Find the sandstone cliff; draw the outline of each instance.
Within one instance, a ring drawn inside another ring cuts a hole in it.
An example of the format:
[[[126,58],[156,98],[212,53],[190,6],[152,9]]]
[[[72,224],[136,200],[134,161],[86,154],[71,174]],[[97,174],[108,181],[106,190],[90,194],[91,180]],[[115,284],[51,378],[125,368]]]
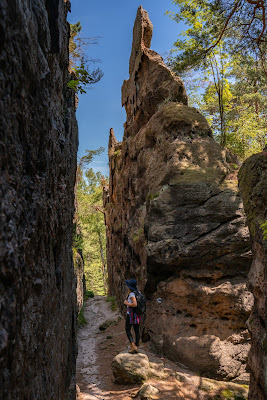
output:
[[[165,66],[161,57],[149,48],[152,35],[152,25],[146,12],[140,6],[134,26],[132,53],[130,59],[130,78],[122,86],[122,103],[126,109],[127,117],[123,141],[118,143],[111,129],[109,144],[110,174],[109,188],[104,193],[107,230],[107,251],[109,274],[109,291],[119,299],[122,309],[125,292],[124,278],[135,277],[149,299],[144,335],[158,350],[174,360],[182,363],[204,375],[231,380],[247,381],[248,377],[246,367],[249,339],[245,324],[252,306],[252,297],[246,288],[245,282],[251,261],[248,230],[246,226],[242,204],[237,185],[237,179],[231,170],[232,156],[213,139],[209,125],[203,116],[195,109],[187,106],[187,98],[183,82]]]
[[[252,244],[253,260],[248,278],[249,286],[254,295],[255,302],[253,307],[252,314],[249,319],[248,324],[252,337],[252,344],[249,359],[249,364],[251,372],[251,378],[249,396],[249,400],[265,400],[267,397],[267,378],[266,374],[267,360],[267,311],[266,307],[267,301],[267,241],[263,239],[263,232],[260,226],[263,222],[267,221],[267,150],[254,155],[247,159],[241,168],[239,174],[240,189],[243,200],[250,232]]]
[[[37,0],[33,1],[3,0],[0,4],[0,62],[1,66],[0,85],[1,145],[1,192],[2,200],[0,229],[1,233],[1,267],[0,286],[1,296],[0,349],[0,366],[1,372],[0,399],[46,399],[60,400],[75,399],[76,321],[76,295],[71,246],[77,145],[78,145],[74,94],[67,86],[68,78],[68,47],[69,27],[66,21],[67,2]]]

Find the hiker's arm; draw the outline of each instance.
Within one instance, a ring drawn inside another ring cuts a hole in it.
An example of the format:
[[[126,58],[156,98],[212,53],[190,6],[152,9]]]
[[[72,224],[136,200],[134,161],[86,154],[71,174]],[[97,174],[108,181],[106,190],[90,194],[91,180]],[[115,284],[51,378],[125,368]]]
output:
[[[131,307],[137,307],[137,302],[136,297],[131,297],[132,303],[127,302],[127,300],[124,301],[124,304]]]

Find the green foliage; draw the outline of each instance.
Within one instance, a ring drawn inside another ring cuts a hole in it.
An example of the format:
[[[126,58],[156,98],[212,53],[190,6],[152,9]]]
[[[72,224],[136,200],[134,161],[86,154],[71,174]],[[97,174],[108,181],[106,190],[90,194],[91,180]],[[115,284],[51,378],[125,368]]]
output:
[[[159,192],[155,194],[150,194],[146,196],[147,201],[148,200],[152,200],[157,198],[158,196],[159,198]]]
[[[111,309],[112,311],[116,311],[117,309],[116,297],[114,296],[109,296],[111,297],[107,297],[106,300],[106,301],[111,303]]]
[[[89,298],[93,298],[94,297],[94,293],[93,290],[86,290],[85,294],[84,295],[84,300],[87,300]]]
[[[253,52],[247,53],[235,52],[236,38],[240,38],[242,30],[238,22],[235,27],[231,23],[218,43],[214,46],[225,23],[225,11],[230,9],[224,1],[220,2],[211,0],[173,0],[179,7],[179,13],[170,15],[175,20],[185,22],[188,28],[180,34],[175,44],[169,63],[170,67],[181,75],[185,82],[189,97],[190,105],[199,108],[206,117],[212,128],[216,140],[222,145],[228,148],[242,160],[254,153],[261,151],[266,143],[267,113],[267,104],[266,100],[267,88],[267,75],[263,69],[261,61]]]
[[[114,156],[117,157],[121,155],[121,150],[120,149],[114,152]]]
[[[87,324],[87,322],[84,315],[84,308],[83,306],[79,314],[78,315],[78,325],[79,327],[83,326]]]
[[[81,31],[82,27],[80,21],[75,24],[70,24],[70,37],[69,42],[70,62],[72,67],[75,63],[75,60],[81,57],[81,50],[79,44],[79,36],[78,36]]]
[[[262,229],[263,235],[263,239],[266,240],[267,240],[267,220],[261,224],[260,227]]]
[[[144,230],[143,228],[139,228],[137,233],[133,235],[133,242],[136,243],[142,238],[144,234]]]
[[[98,68],[91,70],[90,68],[90,64],[97,62],[100,60],[89,59],[86,53],[86,49],[88,45],[97,44],[97,38],[82,38],[81,35],[82,27],[79,21],[75,24],[70,24],[70,37],[69,44],[70,66],[72,73],[70,80],[67,85],[77,93],[86,93],[85,86],[93,84],[99,81],[103,77],[103,72]]]
[[[93,161],[94,157],[99,155],[103,153],[106,150],[102,147],[99,148],[95,150],[85,150],[85,156],[82,157],[79,164],[81,166],[87,166]]]
[[[205,58],[215,51],[216,52],[223,42],[226,44],[231,55],[238,54],[245,57],[249,54],[260,61],[262,70],[266,73],[266,66],[264,65],[266,61],[266,25],[265,21],[266,7],[265,2],[258,0],[246,0],[242,1],[230,0],[172,0],[179,8],[178,14],[167,12],[176,22],[185,21],[190,28],[180,34],[175,44],[177,48],[182,50],[182,56],[178,55],[177,61],[181,61],[181,70],[190,65],[194,67],[199,66]],[[182,37],[191,38],[184,43]]]
[[[245,397],[241,394],[234,393],[232,390],[226,389],[222,391],[222,397],[223,399],[232,400],[245,400]]]
[[[78,217],[79,225],[83,239],[82,248],[83,252],[85,276],[86,280],[86,287],[91,290],[96,294],[102,295],[106,294],[107,277],[106,264],[106,230],[104,220],[104,213],[102,197],[103,186],[107,179],[99,172],[95,172],[89,166],[94,157],[102,153],[104,151],[103,147],[96,150],[87,150],[85,155],[79,161],[77,172],[77,187]]]

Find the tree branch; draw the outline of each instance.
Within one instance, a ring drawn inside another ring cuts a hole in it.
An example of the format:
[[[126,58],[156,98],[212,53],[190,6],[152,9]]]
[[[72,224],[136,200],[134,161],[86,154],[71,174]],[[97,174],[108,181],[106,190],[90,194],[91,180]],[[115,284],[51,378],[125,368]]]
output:
[[[240,0],[238,0],[235,5],[227,19],[223,28],[219,36],[219,37],[215,43],[216,44],[211,45],[206,51],[207,54],[211,49],[212,49],[217,46],[217,45],[220,41],[227,27],[230,20],[237,9],[240,3]],[[254,0],[250,0],[252,1]]]
[[[258,44],[263,41],[263,36],[266,29],[266,11],[264,3],[264,0],[245,0],[247,3],[254,6],[253,11],[252,17],[251,21],[247,24],[243,24],[241,25],[246,25],[248,26],[247,33],[251,40],[256,42]],[[237,10],[241,2],[242,1],[238,0],[227,18],[219,36],[215,43],[205,50],[205,54],[206,54],[216,47],[221,40],[224,34],[231,19]],[[249,31],[253,22],[256,17],[256,13],[257,9],[261,9],[262,11],[262,29],[258,37],[256,38],[252,38],[249,33]]]

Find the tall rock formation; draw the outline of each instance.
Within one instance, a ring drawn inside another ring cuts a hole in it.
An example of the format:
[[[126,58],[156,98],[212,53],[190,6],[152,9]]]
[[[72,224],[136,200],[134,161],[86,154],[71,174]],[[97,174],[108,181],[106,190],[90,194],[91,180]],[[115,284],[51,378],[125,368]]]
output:
[[[262,152],[254,155],[245,161],[240,170],[239,175],[240,190],[243,200],[252,242],[253,261],[248,278],[249,286],[254,295],[254,305],[248,323],[252,338],[252,342],[249,360],[249,364],[251,372],[251,376],[249,396],[249,400],[265,400],[267,397],[267,302],[267,241],[263,234],[262,223],[267,221],[267,148]]]
[[[0,83],[1,147],[1,215],[0,290],[1,294],[0,335],[0,399],[66,400],[75,398],[76,328],[76,292],[72,256],[72,228],[74,205],[74,189],[78,140],[73,90],[67,88],[68,78],[68,50],[69,28],[66,18],[68,3],[61,0],[50,1],[2,0],[0,4],[0,62],[1,68]]]
[[[237,185],[237,179],[232,167],[234,160],[230,153],[214,141],[207,121],[196,109],[187,106],[187,98],[183,82],[165,66],[161,57],[149,48],[152,35],[152,25],[145,10],[139,6],[133,32],[133,42],[130,60],[130,78],[122,86],[122,102],[126,109],[127,117],[123,141],[118,143],[111,129],[109,144],[110,174],[109,188],[104,193],[107,230],[107,251],[109,275],[109,291],[118,297],[122,309],[125,292],[124,278],[136,277],[140,288],[149,299],[144,334],[158,350],[174,360],[182,363],[204,375],[231,380],[247,381],[246,367],[249,339],[245,324],[252,306],[252,296],[246,288],[245,282],[251,261],[248,230],[246,226],[242,204]]]

